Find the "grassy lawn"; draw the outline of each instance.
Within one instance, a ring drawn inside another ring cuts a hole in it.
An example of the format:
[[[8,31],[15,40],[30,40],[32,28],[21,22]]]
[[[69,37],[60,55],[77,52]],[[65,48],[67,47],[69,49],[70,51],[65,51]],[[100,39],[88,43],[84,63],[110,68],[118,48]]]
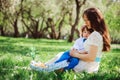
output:
[[[110,52],[104,54],[101,63],[100,68],[98,73],[93,73],[89,74],[85,72],[79,73],[75,73],[71,71],[69,72],[60,73],[52,72],[49,73],[45,72],[40,72],[34,71],[29,69],[29,64],[32,59],[32,58],[30,55],[31,51],[32,52],[31,48],[35,48],[35,60],[37,61],[41,60],[40,61],[44,62],[50,59],[56,55],[57,53],[62,52],[66,50],[70,49],[73,44],[74,43],[68,43],[67,41],[63,40],[57,40],[39,39],[32,39],[18,38],[0,37],[0,80],[119,80],[120,78],[120,44],[112,44],[112,48]]]

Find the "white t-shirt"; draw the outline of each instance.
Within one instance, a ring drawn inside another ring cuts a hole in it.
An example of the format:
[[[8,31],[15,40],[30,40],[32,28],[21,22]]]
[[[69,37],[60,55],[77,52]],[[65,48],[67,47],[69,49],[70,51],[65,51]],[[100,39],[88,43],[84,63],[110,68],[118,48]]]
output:
[[[101,35],[99,35],[101,34],[96,31],[94,31],[94,33],[93,31],[85,42],[84,45],[85,50],[88,51],[88,55],[89,53],[89,47],[92,45],[98,46],[98,53],[97,51],[96,55],[97,53],[95,61],[91,62],[87,62],[80,60],[78,64],[78,65],[75,66],[74,71],[77,72],[85,71],[90,73],[96,71],[98,71],[99,67],[100,59],[102,56],[103,41],[103,39]]]

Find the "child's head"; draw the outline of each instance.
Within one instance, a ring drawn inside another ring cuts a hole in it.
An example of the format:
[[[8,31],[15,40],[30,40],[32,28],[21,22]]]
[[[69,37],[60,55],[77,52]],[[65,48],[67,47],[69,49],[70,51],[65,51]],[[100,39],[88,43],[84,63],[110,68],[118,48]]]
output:
[[[91,33],[94,31],[91,29],[87,29],[89,28],[85,25],[83,26],[82,27],[80,31],[80,35],[85,38],[89,38],[88,37],[90,34]]]

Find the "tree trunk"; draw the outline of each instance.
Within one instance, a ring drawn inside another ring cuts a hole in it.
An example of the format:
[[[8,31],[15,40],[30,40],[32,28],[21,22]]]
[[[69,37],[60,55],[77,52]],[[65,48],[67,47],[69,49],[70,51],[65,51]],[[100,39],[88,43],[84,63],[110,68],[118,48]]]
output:
[[[1,36],[2,36],[6,35],[4,33],[3,27],[4,26],[0,25]]]
[[[79,20],[79,18],[80,10],[81,6],[85,4],[86,0],[82,0],[84,1],[82,2],[79,0],[75,0],[76,2],[76,16],[74,24],[70,27],[73,27],[71,29],[71,33],[69,37],[68,42],[72,42],[73,41],[75,29],[78,24]]]
[[[17,24],[17,20],[18,22],[17,17],[13,24],[14,30],[14,37],[18,37],[19,35],[18,27]]]
[[[76,25],[77,24],[73,25],[71,29],[71,33],[69,37],[68,42],[72,42],[73,41],[74,33]]]
[[[48,26],[52,29],[51,30],[50,35],[52,39],[56,39],[56,35],[55,26],[52,18],[48,18],[47,25]]]
[[[80,31],[77,29],[75,29],[75,31],[78,37],[80,37]]]
[[[57,39],[60,39],[61,35],[61,30],[64,20],[65,14],[59,24],[58,29],[58,35]]]
[[[38,29],[39,25],[39,20],[37,21],[36,22],[35,20],[31,22],[36,24],[32,25],[34,27],[33,31],[34,29],[33,36],[35,38],[39,38],[39,33]]]

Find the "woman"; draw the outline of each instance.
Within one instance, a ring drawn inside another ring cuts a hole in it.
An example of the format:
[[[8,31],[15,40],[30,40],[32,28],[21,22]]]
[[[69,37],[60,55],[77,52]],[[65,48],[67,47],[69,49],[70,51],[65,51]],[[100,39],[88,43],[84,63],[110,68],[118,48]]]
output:
[[[88,38],[84,44],[85,50],[86,50],[88,54],[79,54],[81,52],[77,52],[75,51],[77,50],[72,50],[70,53],[71,56],[79,58],[82,61],[73,69],[77,72],[85,70],[85,71],[90,72],[98,71],[99,67],[100,60],[102,56],[102,51],[109,51],[110,49],[110,39],[108,29],[106,25],[103,17],[102,14],[99,9],[94,8],[90,8],[86,10],[85,10],[83,14],[83,18],[86,24],[89,29],[93,29],[94,30]],[[72,54],[76,52],[77,54]]]
[[[73,70],[76,72],[79,72],[84,71],[89,72],[89,73],[98,71],[99,67],[100,60],[102,56],[102,51],[109,51],[110,49],[110,39],[108,29],[106,25],[103,17],[102,14],[99,9],[94,8],[90,8],[86,10],[85,10],[83,14],[83,18],[85,22],[85,23],[89,29],[93,29],[93,32],[89,35],[88,39],[84,42],[84,46],[85,50],[83,54],[83,52],[78,52],[77,50],[73,49],[70,51],[70,56],[75,57],[80,59],[79,64],[75,66]],[[39,72],[39,70],[42,71],[40,70],[49,71],[53,71],[57,69],[63,68],[67,66],[68,66],[69,62],[68,64],[67,61],[64,61],[56,64],[52,64],[57,60],[58,60],[63,53],[59,53],[58,55],[48,62],[45,64],[49,66],[49,69],[48,70],[41,68],[37,69]],[[34,69],[34,66],[32,66],[30,67]]]
[[[54,65],[52,62],[53,66],[49,66],[49,67],[43,63],[39,62],[35,62],[35,60],[32,65],[33,66],[37,67],[41,67],[45,68],[41,70],[43,71],[43,70],[47,71],[51,71],[56,69],[56,67],[53,67],[57,64],[56,63],[59,63],[60,66],[59,67],[61,68],[60,62],[64,61],[65,60],[69,63],[68,66],[63,67],[62,66],[63,70],[68,70],[72,69],[78,64],[80,60],[77,58],[70,56],[70,50],[65,51],[62,55],[61,55],[59,59],[58,59],[54,62],[55,64]],[[93,31],[92,29],[87,29],[89,28],[85,25],[84,24],[81,28],[80,33],[80,38],[77,39],[74,44],[72,48],[70,49],[74,49],[73,48],[78,51],[83,52],[84,50],[84,43],[85,41],[88,37]]]

